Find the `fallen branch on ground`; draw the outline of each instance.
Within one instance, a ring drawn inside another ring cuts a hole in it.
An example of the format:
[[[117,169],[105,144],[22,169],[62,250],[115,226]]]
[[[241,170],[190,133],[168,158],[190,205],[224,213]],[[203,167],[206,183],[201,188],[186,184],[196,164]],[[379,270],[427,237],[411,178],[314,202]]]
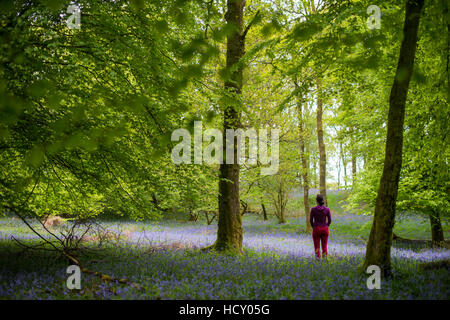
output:
[[[56,252],[67,258],[72,263],[80,267],[82,272],[99,277],[102,281],[109,282],[116,282],[130,285],[140,291],[143,289],[143,286],[137,283],[131,281],[125,278],[118,278],[99,272],[91,270],[83,266],[80,262],[74,255],[72,252],[76,252],[82,237],[75,237],[75,224],[70,228],[69,232],[65,234],[61,233],[61,237],[59,237],[52,232],[38,219],[41,225],[55,240],[51,241],[39,233],[22,215],[15,212],[15,213],[28,227],[28,228],[45,242],[37,245],[28,245],[13,237],[11,238],[14,240],[21,246],[28,250],[43,250]],[[51,248],[45,248],[45,244],[49,244]],[[89,224],[87,230],[90,230],[91,226]],[[83,235],[87,234],[86,230]],[[73,247],[69,245],[76,245]]]

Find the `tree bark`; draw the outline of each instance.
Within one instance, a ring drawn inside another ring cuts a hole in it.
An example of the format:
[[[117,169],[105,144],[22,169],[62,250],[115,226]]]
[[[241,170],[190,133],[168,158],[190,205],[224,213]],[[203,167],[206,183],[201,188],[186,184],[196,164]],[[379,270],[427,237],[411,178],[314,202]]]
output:
[[[357,167],[357,160],[355,146],[355,139],[354,134],[355,136],[355,131],[354,127],[351,127],[351,153],[352,171],[352,188],[356,181]]]
[[[237,160],[237,142],[234,138],[234,163],[230,164],[224,163],[220,165],[219,196],[219,215],[217,237],[214,247],[217,251],[230,251],[240,253],[242,252],[243,229],[241,216],[239,210],[239,166]],[[245,0],[228,0],[225,18],[228,25],[234,26],[234,30],[227,38],[226,68],[229,70],[239,61],[244,54],[245,48],[245,37],[243,34],[243,12],[245,4]],[[234,105],[229,105],[225,107],[224,113],[223,130],[223,139],[224,155],[226,148],[226,129],[237,129],[240,125],[240,113]],[[241,95],[242,91],[242,76],[243,72],[242,67],[238,67],[225,82],[225,88],[229,95]]]
[[[337,187],[339,191],[340,188],[340,184],[341,180],[340,182],[341,166],[341,162],[338,158],[337,165]]]
[[[345,156],[342,143],[341,141],[339,145],[340,149],[340,152],[343,166],[344,176],[344,186],[347,187],[347,174],[346,165]]]
[[[263,215],[264,221],[267,221],[268,220],[267,215],[266,209],[264,204],[262,202],[261,205],[263,211]]]
[[[356,156],[354,151],[352,151],[352,183],[354,186],[356,179],[357,169]]]
[[[312,229],[309,220],[310,207],[309,202],[309,186],[308,167],[308,163],[306,155],[305,144],[306,131],[304,127],[303,118],[303,108],[301,99],[298,96],[297,101],[299,129],[300,153],[302,165],[303,194],[304,207],[306,227],[306,232],[310,232]],[[298,88],[297,82],[294,82],[296,88]]]
[[[441,222],[439,212],[433,210],[430,214],[430,220],[432,239],[432,243],[435,245],[441,245],[444,241],[444,236]]]
[[[450,74],[449,70],[450,62],[450,19],[448,13],[449,9],[448,2],[449,1],[443,0],[443,11],[444,21],[446,21],[447,27],[447,43],[446,60],[446,64],[447,84],[447,88],[449,88],[450,86]],[[447,102],[450,103],[450,90],[447,90]]]
[[[286,196],[284,189],[282,180],[281,180],[278,187],[276,194],[273,194],[272,197],[275,208],[275,214],[278,219],[278,223],[283,225],[286,221],[285,216],[286,198],[285,200]]]
[[[316,79],[317,89],[317,132],[319,152],[319,159],[320,181],[320,192],[323,196],[325,204],[327,207],[326,186],[326,155],[325,144],[323,138],[323,125],[322,121],[323,107],[323,102],[321,90],[321,83],[320,79]]]
[[[404,26],[403,31],[403,36],[396,73],[390,94],[386,144],[384,166],[377,197],[373,222],[366,251],[365,261],[363,266],[364,270],[371,265],[378,265],[382,270],[382,275],[386,277],[391,275],[391,265],[390,254],[392,242],[392,234],[395,218],[396,201],[398,192],[398,186],[402,162],[403,128],[407,93],[413,69],[419,23],[424,0],[407,0]]]
[[[240,202],[242,206],[242,211],[241,216],[242,216],[246,213],[248,209],[248,205],[245,201],[241,200],[240,201]]]
[[[312,157],[312,174],[311,181],[313,185],[314,188],[317,188],[319,185],[319,180],[318,182],[319,176],[317,172],[317,161],[316,157]]]

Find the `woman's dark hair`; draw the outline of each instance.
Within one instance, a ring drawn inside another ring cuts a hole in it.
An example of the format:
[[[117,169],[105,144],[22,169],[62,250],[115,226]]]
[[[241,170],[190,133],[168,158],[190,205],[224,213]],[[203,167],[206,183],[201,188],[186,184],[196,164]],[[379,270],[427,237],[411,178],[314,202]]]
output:
[[[317,203],[320,205],[324,205],[324,199],[322,195],[321,194],[317,194],[316,199]]]

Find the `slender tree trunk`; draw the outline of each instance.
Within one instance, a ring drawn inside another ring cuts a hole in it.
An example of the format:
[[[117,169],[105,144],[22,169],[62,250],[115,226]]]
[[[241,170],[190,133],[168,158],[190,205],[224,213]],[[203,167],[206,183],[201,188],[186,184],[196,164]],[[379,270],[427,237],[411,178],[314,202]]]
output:
[[[316,188],[319,186],[319,183],[318,179],[319,175],[317,173],[317,161],[316,157],[312,157],[312,171],[313,175],[312,177],[313,187]]]
[[[430,220],[432,239],[432,243],[435,245],[441,245],[444,241],[444,236],[441,222],[439,212],[433,210],[430,214]]]
[[[302,165],[303,192],[304,207],[306,227],[306,231],[309,232],[311,231],[311,226],[309,222],[310,205],[309,204],[309,190],[308,163],[306,155],[305,144],[306,131],[304,127],[303,116],[303,108],[301,99],[297,98],[299,130],[300,153]],[[298,85],[295,81],[295,86],[298,87]]]
[[[351,129],[352,133],[351,134],[351,141],[352,145],[351,152],[352,172],[352,188],[356,181],[357,167],[357,162],[355,146],[355,142],[354,133],[355,131],[353,127]]]
[[[395,220],[396,198],[397,200],[399,178],[402,164],[403,126],[404,122],[405,106],[409,84],[413,69],[417,40],[417,36],[421,11],[423,6],[424,0],[407,0],[403,36],[396,73],[390,95],[386,145],[384,166],[377,197],[373,222],[366,251],[365,261],[363,266],[364,270],[371,265],[376,265],[380,267],[384,276],[391,276],[391,265],[390,254],[392,242],[392,237]]]
[[[367,167],[368,158],[366,153],[364,153],[363,156],[363,168],[366,169]]]
[[[343,166],[344,176],[344,186],[347,187],[347,174],[345,156],[342,143],[341,141],[339,145],[340,149],[340,152]]]
[[[286,223],[285,214],[285,210],[284,206],[281,206],[280,211],[280,215],[279,224],[282,224]]]
[[[312,228],[309,222],[310,205],[309,202],[309,187],[307,183],[305,182],[304,188],[303,200],[304,204],[305,218],[306,228],[306,232],[310,232],[312,229]]]
[[[340,185],[341,179],[340,181],[341,167],[341,162],[338,158],[337,165],[337,187],[339,191],[340,187]]]
[[[237,162],[237,143],[234,139],[234,164],[228,164],[224,163],[220,165],[219,198],[219,215],[217,237],[214,248],[219,251],[231,251],[241,253],[242,249],[243,232],[241,216],[239,210],[239,166]],[[227,0],[227,12],[225,16],[227,24],[235,27],[234,31],[227,38],[227,43],[226,66],[228,70],[237,63],[244,54],[245,48],[245,35],[243,35],[243,11],[245,4],[245,0]],[[240,113],[233,105],[225,107],[224,114],[223,130],[224,130],[223,138],[224,154],[226,149],[226,129],[237,129],[240,125]],[[231,73],[230,78],[225,81],[225,88],[229,95],[241,95],[242,91],[242,68],[240,67]]]
[[[267,215],[266,209],[264,204],[262,202],[261,205],[263,211],[263,215],[264,221],[267,221],[268,220]]]
[[[286,222],[285,215],[285,203],[284,199],[285,197],[283,183],[284,182],[280,181],[279,190],[278,189],[277,199],[278,203],[277,208],[278,214],[279,224],[283,224]]]
[[[357,167],[356,156],[354,151],[352,151],[352,181],[353,185],[355,184],[357,171]]]
[[[317,89],[317,132],[319,152],[320,160],[319,158],[320,181],[320,193],[324,196],[325,206],[327,206],[326,187],[326,157],[325,144],[323,138],[323,124],[322,126],[323,102],[321,88],[321,83],[320,79],[316,79]]]

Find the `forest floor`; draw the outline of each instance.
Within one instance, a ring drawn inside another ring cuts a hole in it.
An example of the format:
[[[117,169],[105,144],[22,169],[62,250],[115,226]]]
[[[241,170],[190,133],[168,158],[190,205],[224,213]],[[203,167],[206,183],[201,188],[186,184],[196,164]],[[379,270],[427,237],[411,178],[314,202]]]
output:
[[[204,221],[190,222],[167,220],[157,222],[103,221],[102,225],[122,236],[104,246],[99,252],[85,254],[81,259],[89,269],[119,278],[126,278],[142,286],[140,291],[129,285],[102,281],[97,276],[82,274],[82,290],[69,290],[66,286],[68,261],[51,252],[29,250],[25,251],[12,240],[11,235],[31,245],[39,241],[20,220],[12,218],[0,218],[0,299],[337,299],[450,299],[450,280],[448,267],[424,270],[420,267],[425,263],[450,259],[450,248],[433,248],[427,243],[394,243],[392,254],[394,277],[381,283],[381,290],[368,290],[366,283],[369,275],[357,271],[363,261],[367,236],[370,230],[371,217],[346,214],[336,214],[330,231],[327,260],[316,261],[313,255],[313,246],[311,236],[304,232],[304,218],[290,218],[286,224],[280,225],[275,220],[263,221],[261,216],[247,214],[243,216],[244,228],[244,254],[240,256],[222,255],[198,250],[215,242],[217,225],[207,225]],[[422,217],[399,219],[394,232],[405,238],[425,239],[429,237],[429,223]],[[444,224],[446,239],[450,235],[448,225]]]

